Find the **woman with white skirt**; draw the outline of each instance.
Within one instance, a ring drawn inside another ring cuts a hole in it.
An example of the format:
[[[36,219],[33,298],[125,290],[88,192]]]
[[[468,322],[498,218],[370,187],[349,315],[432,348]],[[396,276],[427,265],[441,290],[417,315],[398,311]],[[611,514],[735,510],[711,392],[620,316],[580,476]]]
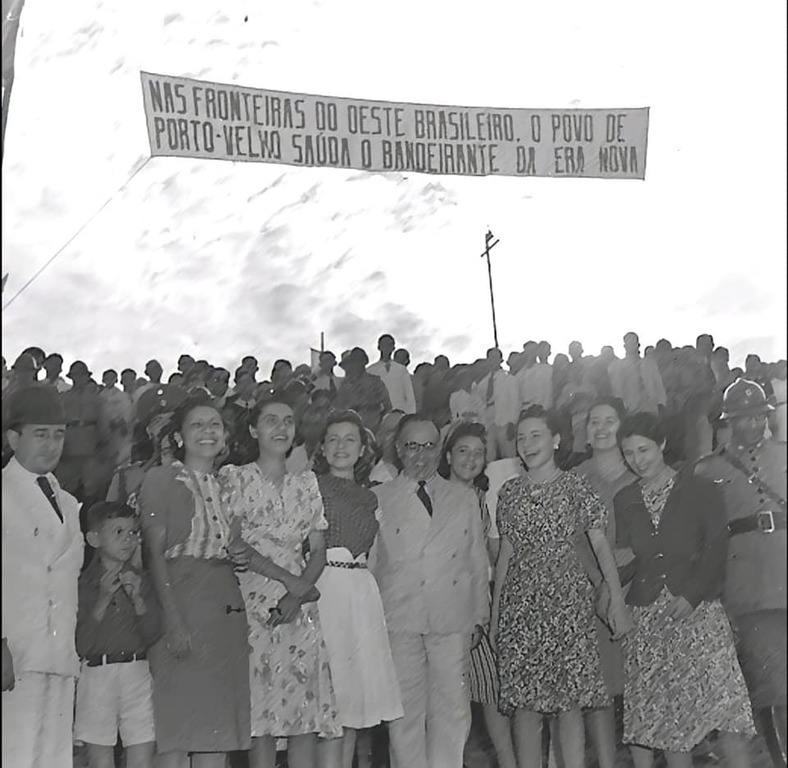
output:
[[[326,566],[317,584],[321,595],[318,604],[340,719],[345,731],[343,739],[321,740],[320,750],[341,753],[344,768],[351,768],[355,749],[356,731],[402,717],[403,713],[398,684],[391,655],[381,599],[376,581],[367,568],[367,557],[378,530],[376,497],[366,486],[374,461],[373,440],[354,411],[339,411],[330,415],[315,457],[315,469],[329,527],[326,533]]]

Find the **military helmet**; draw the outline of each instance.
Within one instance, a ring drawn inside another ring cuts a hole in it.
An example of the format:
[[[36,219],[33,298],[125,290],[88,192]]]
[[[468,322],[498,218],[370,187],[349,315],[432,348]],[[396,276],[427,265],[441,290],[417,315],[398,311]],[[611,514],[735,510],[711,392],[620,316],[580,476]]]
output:
[[[722,418],[727,419],[742,417],[764,415],[775,409],[767,401],[763,388],[755,382],[741,377],[727,387],[723,395],[723,409]]]

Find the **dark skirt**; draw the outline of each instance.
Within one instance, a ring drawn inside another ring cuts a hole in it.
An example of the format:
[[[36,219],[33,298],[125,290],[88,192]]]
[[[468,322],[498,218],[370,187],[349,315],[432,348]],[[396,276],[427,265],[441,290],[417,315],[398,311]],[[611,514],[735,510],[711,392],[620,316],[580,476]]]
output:
[[[225,562],[184,557],[168,561],[169,574],[176,601],[191,638],[191,653],[184,659],[176,659],[166,648],[166,635],[150,650],[149,659],[154,682],[153,699],[157,748],[159,752],[223,752],[249,749],[251,735],[250,710],[248,630],[244,604],[235,575],[230,565]]]
[[[764,610],[736,617],[733,625],[739,659],[754,709],[778,706],[786,706],[786,679],[788,675],[786,660],[788,653],[786,638],[786,610]]]

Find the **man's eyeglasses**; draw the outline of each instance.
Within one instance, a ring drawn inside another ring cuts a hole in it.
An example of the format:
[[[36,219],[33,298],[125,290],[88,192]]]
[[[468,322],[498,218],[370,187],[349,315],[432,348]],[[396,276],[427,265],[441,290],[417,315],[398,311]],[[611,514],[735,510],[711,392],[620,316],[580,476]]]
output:
[[[436,447],[436,443],[430,442],[421,443],[413,441],[410,441],[403,444],[403,448],[410,453],[415,453],[425,451],[431,451]]]

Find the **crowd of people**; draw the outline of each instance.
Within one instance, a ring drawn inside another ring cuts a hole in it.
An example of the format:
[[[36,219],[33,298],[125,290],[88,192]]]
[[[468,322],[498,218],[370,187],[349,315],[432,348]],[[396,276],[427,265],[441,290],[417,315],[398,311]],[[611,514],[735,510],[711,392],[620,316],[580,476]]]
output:
[[[84,744],[90,768],[112,766],[122,744],[127,768],[277,764],[277,750],[286,750],[289,768],[368,768],[376,758],[373,734],[385,734],[392,768],[462,768],[474,716],[482,722],[500,768],[536,768],[546,763],[581,768],[590,752],[599,768],[613,768],[619,744],[626,744],[634,767],[650,766],[659,752],[671,767],[692,766],[692,753],[713,733],[731,766],[748,766],[756,730],[776,765],[786,766],[786,360],[767,364],[750,354],[743,369],[729,368],[728,352],[703,333],[693,346],[675,347],[664,338],[642,353],[637,333],[625,334],[623,359],[609,346],[590,358],[577,341],[553,357],[550,343],[529,341],[505,359],[497,347],[472,363],[452,365],[444,354],[415,366],[389,333],[379,337],[377,362],[358,346],[336,356],[323,350],[313,366],[278,359],[262,382],[257,359],[249,354],[234,371],[182,354],[167,380],[159,360],[148,361],[142,378],[131,368],[103,371],[99,385],[85,361],[72,362],[64,379],[62,355],[30,346],[3,373],[3,758],[10,766],[72,766],[72,740]]]

